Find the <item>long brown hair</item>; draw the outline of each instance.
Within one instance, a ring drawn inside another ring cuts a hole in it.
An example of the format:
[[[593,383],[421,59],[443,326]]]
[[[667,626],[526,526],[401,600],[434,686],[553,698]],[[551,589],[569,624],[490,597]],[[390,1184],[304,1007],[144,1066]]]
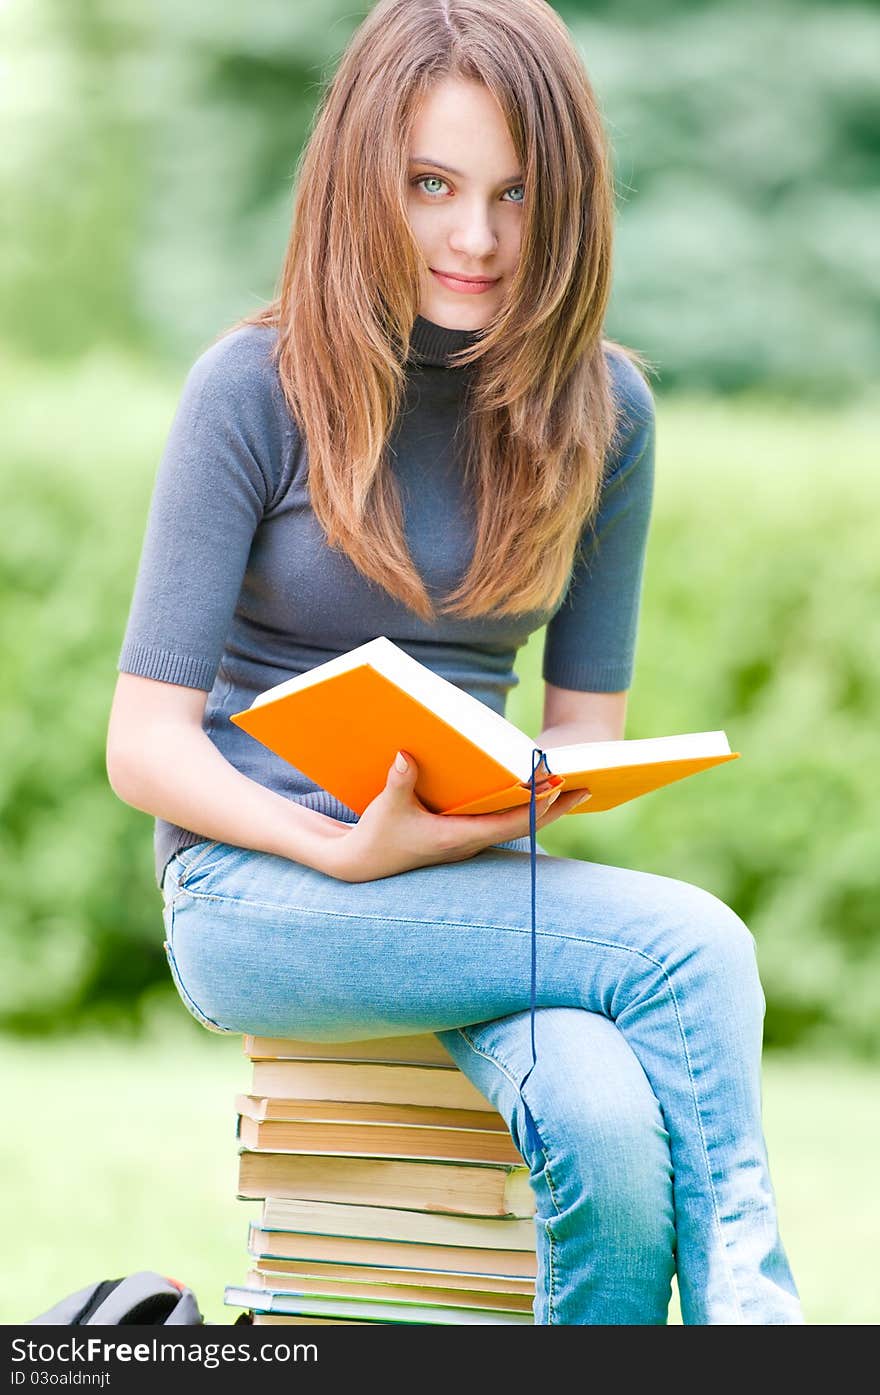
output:
[[[421,99],[432,85],[447,75],[479,81],[494,95],[504,114],[523,172],[526,193],[519,260],[508,298],[476,342],[454,356],[453,364],[478,363],[469,379],[464,469],[476,510],[475,551],[463,582],[443,600],[438,612],[467,617],[554,608],[563,592],[581,533],[595,514],[617,414],[604,350],[621,353],[643,368],[642,358],[601,335],[610,289],[614,193],[608,148],[593,89],[564,23],[545,0],[379,0],[353,35],[317,108],[298,166],[292,227],[276,296],[268,306],[237,323],[277,326],[276,363],[285,398],[307,445],[310,499],[329,545],[344,551],[356,567],[428,622],[438,615],[407,548],[399,493],[385,447],[402,402],[410,331],[419,308],[423,257],[407,222],[406,172],[410,131]]]

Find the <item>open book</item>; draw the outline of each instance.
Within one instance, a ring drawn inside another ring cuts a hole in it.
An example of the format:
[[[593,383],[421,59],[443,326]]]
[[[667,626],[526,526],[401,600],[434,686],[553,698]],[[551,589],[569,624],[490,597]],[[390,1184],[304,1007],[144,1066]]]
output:
[[[534,741],[513,723],[415,659],[383,635],[259,694],[249,707],[229,719],[360,815],[382,789],[397,749],[410,753],[419,766],[415,795],[434,813],[476,814],[510,808],[530,802]],[[723,730],[643,739],[580,743],[547,748],[549,787],[535,798],[546,799],[555,788],[590,790],[593,798],[575,812],[601,812],[701,770],[735,759]]]

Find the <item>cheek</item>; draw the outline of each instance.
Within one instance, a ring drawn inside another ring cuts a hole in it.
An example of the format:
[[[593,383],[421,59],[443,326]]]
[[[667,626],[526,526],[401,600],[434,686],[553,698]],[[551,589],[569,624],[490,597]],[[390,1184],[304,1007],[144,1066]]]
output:
[[[517,220],[512,220],[512,225],[507,231],[507,236],[505,240],[505,249],[512,260],[517,261],[519,257],[522,240],[522,225],[521,218],[517,216]]]
[[[432,224],[432,220],[426,216],[425,211],[420,205],[411,202],[408,206],[408,220],[412,233],[422,250],[426,250],[429,243]]]

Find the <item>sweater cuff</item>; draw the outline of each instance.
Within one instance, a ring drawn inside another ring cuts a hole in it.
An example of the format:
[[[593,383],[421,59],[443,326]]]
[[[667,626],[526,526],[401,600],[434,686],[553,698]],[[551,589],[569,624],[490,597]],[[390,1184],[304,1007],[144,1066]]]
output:
[[[620,661],[606,664],[560,663],[544,663],[542,673],[544,681],[559,687],[577,691],[618,692],[628,690],[631,685],[633,676],[633,663]]]
[[[209,659],[180,654],[132,641],[123,645],[117,664],[117,670],[170,683],[212,691],[219,663]]]

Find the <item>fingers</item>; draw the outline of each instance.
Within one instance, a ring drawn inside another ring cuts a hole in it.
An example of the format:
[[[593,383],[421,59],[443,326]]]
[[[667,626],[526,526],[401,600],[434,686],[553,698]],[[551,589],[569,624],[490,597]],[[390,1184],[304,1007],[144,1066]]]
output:
[[[536,811],[536,821],[540,822],[546,819],[547,815],[549,814],[560,797],[561,791],[557,790],[546,799]]]
[[[588,803],[593,797],[591,792],[582,789],[578,790],[563,791],[562,794],[548,801],[549,805],[556,806],[551,809],[546,810],[547,817],[541,820],[542,824],[553,822],[570,812]]]
[[[528,803],[506,810],[481,814],[440,816],[446,821],[455,821],[457,826],[452,836],[462,835],[463,841],[469,841],[475,832],[485,841],[484,846],[488,847],[499,841],[505,841],[529,834],[530,824]],[[562,794],[572,795],[558,787],[546,798],[536,803],[536,827],[540,827],[549,820],[554,807]]]

